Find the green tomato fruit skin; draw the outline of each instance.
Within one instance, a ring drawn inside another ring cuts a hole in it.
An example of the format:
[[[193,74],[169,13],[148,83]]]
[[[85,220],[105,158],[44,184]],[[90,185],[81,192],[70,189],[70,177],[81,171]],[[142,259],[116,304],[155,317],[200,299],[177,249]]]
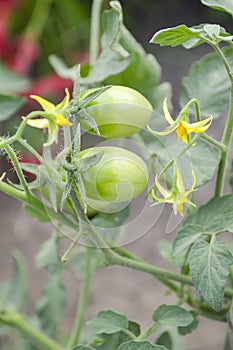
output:
[[[148,169],[144,161],[138,156],[132,152],[118,147],[95,147],[81,151],[79,157],[82,158],[101,151],[104,151],[103,156],[97,164],[83,172],[82,171],[82,176],[86,192],[87,198],[107,205],[112,202],[121,202],[128,201],[142,193],[146,187],[148,180]]]
[[[149,101],[139,92],[131,88],[123,86],[112,86],[95,99],[88,104],[86,108],[87,113],[96,121],[101,136],[105,138],[123,138],[134,134],[138,132],[146,126],[153,112],[153,108]],[[96,134],[85,122],[81,122],[82,128],[92,134]],[[85,97],[90,93],[98,89],[90,89],[85,91],[81,94],[81,98]]]

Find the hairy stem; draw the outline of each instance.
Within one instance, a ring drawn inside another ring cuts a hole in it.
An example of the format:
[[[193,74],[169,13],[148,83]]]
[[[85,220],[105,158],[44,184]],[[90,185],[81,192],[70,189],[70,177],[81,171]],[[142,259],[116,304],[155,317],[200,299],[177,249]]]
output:
[[[233,131],[233,84],[232,82],[231,89],[231,93],[229,107],[229,112],[227,121],[225,127],[221,143],[226,147],[226,149],[221,151],[221,156],[217,175],[215,192],[215,196],[221,196],[223,191],[224,184],[227,165],[228,159],[229,150],[231,143]]]
[[[90,247],[86,247],[86,260],[83,285],[82,284],[81,292],[78,303],[76,315],[73,327],[69,341],[67,345],[68,349],[72,349],[74,345],[76,345],[79,341],[80,336],[83,325],[85,313],[88,302],[89,290],[90,286],[91,274],[91,265],[92,249],[94,249]]]
[[[21,314],[11,311],[5,310],[0,313],[0,321],[6,325],[8,325],[16,328],[25,335],[32,340],[35,344],[39,344],[45,350],[66,350],[57,343],[39,330],[31,326],[25,319]]]

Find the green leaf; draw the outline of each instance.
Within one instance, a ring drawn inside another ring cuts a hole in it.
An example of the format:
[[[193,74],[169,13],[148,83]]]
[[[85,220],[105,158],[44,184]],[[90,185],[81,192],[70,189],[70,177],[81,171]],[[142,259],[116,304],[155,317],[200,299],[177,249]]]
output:
[[[27,302],[27,296],[26,283],[27,285],[26,276],[26,270],[25,263],[23,258],[19,252],[15,252],[13,256],[14,270],[14,274],[11,280],[1,285],[0,292],[0,307],[8,309],[14,311],[23,311]]]
[[[50,55],[49,57],[49,61],[52,67],[57,74],[61,77],[73,80],[74,82],[76,79],[78,68],[78,66],[76,65],[72,67],[68,67],[63,61],[62,59],[55,55]]]
[[[101,40],[101,46],[102,50],[100,54],[95,63],[91,69],[86,79],[88,84],[100,82],[112,75],[118,74],[127,68],[130,63],[130,56],[128,52],[122,46],[119,41],[122,28],[122,11],[120,3],[117,1],[111,1],[109,5],[113,8],[105,12],[103,16],[103,34]]]
[[[199,225],[185,225],[185,226],[181,228],[181,229],[178,233],[173,243],[173,254],[174,256],[180,253],[188,247],[199,238],[202,234],[203,230],[201,226]]]
[[[42,296],[38,303],[36,308],[37,314],[40,319],[41,327],[46,333],[48,335],[52,337],[56,334],[58,323],[60,321],[65,304],[66,300],[66,296],[65,289],[61,282],[61,275],[58,273],[56,273],[51,275],[48,282],[43,291]]]
[[[96,350],[94,348],[87,346],[77,345],[79,346],[76,346],[72,349],[75,350]]]
[[[176,163],[182,174],[186,189],[190,188],[193,182],[193,177],[191,172],[191,168],[193,170],[197,179],[196,187],[200,186],[209,181],[213,177],[219,162],[219,150],[201,140],[198,140],[197,144],[189,149]],[[166,166],[170,161],[174,159],[177,154],[180,153],[185,146],[183,142],[177,142],[176,136],[162,137],[150,136],[147,132],[145,142],[149,142],[147,146],[151,153],[157,156],[155,159],[155,168],[158,170]],[[172,166],[166,174],[171,182],[172,181],[173,175]],[[152,127],[156,130],[162,130],[158,127]],[[159,161],[159,167],[157,164]]]
[[[29,79],[11,71],[4,65],[0,61],[0,93],[7,94],[18,93],[26,91],[29,86]]]
[[[42,244],[36,256],[36,266],[41,268],[45,268],[51,272],[58,272],[61,270],[62,266],[60,261],[58,245],[58,238],[56,234],[54,234],[48,240],[43,243]]]
[[[98,163],[101,159],[104,153],[104,151],[101,151],[89,156],[88,155],[82,158],[80,162],[80,171],[85,171]]]
[[[4,121],[8,119],[13,115],[23,106],[25,101],[24,98],[16,96],[13,96],[0,94],[0,121]]]
[[[163,326],[156,332],[156,336],[158,333],[158,336],[155,343],[159,345],[162,345],[166,347],[170,350],[177,350],[177,349],[181,350],[185,350],[183,338],[178,332],[178,328],[180,327],[172,326]]]
[[[122,331],[111,334],[103,334],[102,333],[101,338],[103,342],[102,345],[98,347],[98,350],[102,350],[117,349],[118,346],[128,341],[132,340],[132,339],[129,334],[125,333],[124,330]],[[132,332],[137,338],[140,334],[140,327],[137,323],[130,321],[128,321],[128,331]]]
[[[219,10],[227,12],[231,15],[233,15],[233,5],[232,0],[201,0],[202,4],[206,5],[217,10]]]
[[[108,311],[103,311],[99,312],[97,316],[93,319],[91,321],[87,322],[87,326],[90,328],[93,333],[98,334],[103,334],[101,333],[110,334],[117,332],[118,332],[124,329],[128,329],[128,321],[125,315],[120,314],[115,312],[111,310],[106,310]]]
[[[203,240],[202,240],[193,245],[190,252],[188,261],[193,282],[197,290],[198,290],[205,302],[207,304],[218,312],[221,309],[224,292],[224,288],[226,283],[226,279],[229,273],[229,267],[233,262],[233,257],[226,243],[224,242],[217,242],[214,244],[210,244]]]
[[[193,214],[189,216],[185,219],[183,223],[183,227],[190,225],[196,225],[196,229],[200,228],[200,232],[210,234],[216,234],[224,232],[233,232],[233,195],[231,194],[219,198],[215,198],[211,200],[206,204],[202,206]],[[196,234],[198,233],[196,230]]]
[[[176,305],[171,305],[161,304],[163,305],[159,306],[153,314],[153,320],[162,324],[174,326],[186,326],[192,322],[193,318],[192,314],[184,309]]]
[[[230,184],[233,191],[233,162],[232,160],[231,167],[230,180]]]
[[[147,54],[142,46],[136,40],[130,32],[123,26],[120,39],[120,42],[124,49],[129,52],[130,56],[130,63],[128,67],[123,71],[119,74],[109,77],[106,81],[106,83],[110,84],[127,86],[135,89],[142,93],[153,105],[157,107],[164,98],[166,96],[171,96],[171,88],[170,84],[166,83],[158,85],[161,78],[161,68],[156,59],[152,54]]]
[[[202,116],[212,116],[217,119],[227,108],[230,94],[230,81],[228,77],[224,66],[217,54],[211,54],[205,56],[191,66],[191,68],[187,76],[182,81],[180,104],[183,108],[191,98],[197,98],[199,103]],[[229,48],[225,52],[229,62],[233,67],[233,48]]]
[[[39,221],[42,222],[50,222],[50,219],[46,212],[43,212],[37,209],[37,208],[30,205],[29,204],[25,204],[23,208],[25,213],[30,217],[35,218]]]
[[[192,333],[198,326],[199,323],[198,316],[195,312],[191,311],[190,311],[193,316],[193,321],[188,325],[184,327],[178,327],[178,330],[179,334],[184,335]]]
[[[154,345],[148,341],[130,341],[128,342],[127,342],[118,347],[117,350],[169,350],[165,347],[160,345]]]
[[[185,25],[180,25],[172,28],[163,29],[154,34],[154,35],[150,41],[151,43],[158,44],[162,46],[172,46],[172,47],[176,46],[181,45],[193,38],[200,38],[201,29],[189,28]]]

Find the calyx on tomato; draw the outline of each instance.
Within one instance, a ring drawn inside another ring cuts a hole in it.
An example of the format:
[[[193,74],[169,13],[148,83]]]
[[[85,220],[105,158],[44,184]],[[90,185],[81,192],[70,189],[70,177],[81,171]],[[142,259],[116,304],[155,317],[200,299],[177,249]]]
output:
[[[139,92],[131,88],[123,86],[112,86],[106,90],[99,96],[93,100],[85,107],[86,111],[95,121],[98,127],[101,136],[107,138],[115,138],[126,137],[136,133],[146,126],[152,114],[153,108],[149,101]],[[89,127],[87,123],[83,120],[81,123],[82,128],[90,133],[97,134],[94,130]],[[90,89],[85,91],[81,95],[81,99],[86,98],[89,94],[98,89]]]
[[[108,203],[129,201],[143,192],[148,182],[148,169],[144,161],[136,154],[127,150],[117,147],[109,147],[96,147],[87,149],[82,151],[79,156],[81,158],[93,155],[97,152],[104,151],[103,156],[97,164],[82,172],[82,176],[86,192],[87,198],[97,201],[103,204],[103,202]]]

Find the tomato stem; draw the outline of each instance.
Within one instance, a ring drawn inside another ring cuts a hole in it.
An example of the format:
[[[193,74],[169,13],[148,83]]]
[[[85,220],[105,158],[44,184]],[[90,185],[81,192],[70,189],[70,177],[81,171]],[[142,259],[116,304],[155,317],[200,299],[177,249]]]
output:
[[[90,287],[91,275],[91,267],[92,251],[92,247],[86,247],[86,256],[85,263],[84,280],[82,286],[80,295],[77,307],[76,315],[72,331],[67,346],[68,349],[72,349],[75,344],[78,344],[83,325],[85,313],[88,302],[89,291]]]

